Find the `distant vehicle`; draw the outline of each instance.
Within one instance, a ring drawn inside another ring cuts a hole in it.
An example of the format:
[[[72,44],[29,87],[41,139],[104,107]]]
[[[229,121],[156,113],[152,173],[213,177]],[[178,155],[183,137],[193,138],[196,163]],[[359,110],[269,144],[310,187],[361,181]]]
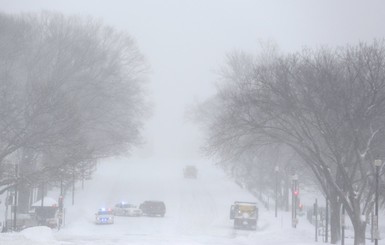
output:
[[[163,201],[146,201],[141,204],[140,204],[139,208],[142,210],[142,214],[144,215],[151,216],[157,216],[157,215],[162,217],[165,215],[166,211],[166,207]]]
[[[123,202],[119,202],[121,203],[116,204],[113,210],[115,215],[120,216],[141,216],[142,214],[142,210],[137,207],[136,205]]]
[[[252,202],[236,202],[231,206],[230,213],[230,219],[234,219],[234,228],[237,229],[248,229],[255,230],[257,229],[258,209],[256,203]]]
[[[197,177],[197,175],[198,171],[196,167],[192,165],[190,165],[185,167],[183,173],[184,173],[184,177],[187,178],[192,178],[196,179]]]
[[[114,214],[112,209],[108,209],[102,208],[98,210],[98,211],[95,215],[95,223],[98,224],[114,224]]]

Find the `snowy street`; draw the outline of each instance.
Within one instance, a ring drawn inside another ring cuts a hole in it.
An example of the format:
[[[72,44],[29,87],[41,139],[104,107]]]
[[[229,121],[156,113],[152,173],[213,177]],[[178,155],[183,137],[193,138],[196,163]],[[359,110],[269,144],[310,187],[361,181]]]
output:
[[[290,213],[278,212],[278,218],[274,218],[273,210],[268,211],[259,204],[259,217],[257,231],[239,230],[234,230],[232,222],[229,218],[229,207],[235,201],[257,201],[249,193],[241,189],[235,184],[219,169],[208,162],[191,163],[177,162],[161,162],[151,159],[144,160],[134,159],[127,160],[116,160],[100,163],[93,179],[85,182],[85,188],[81,191],[81,183],[77,185],[75,201],[75,205],[71,206],[71,192],[66,195],[65,206],[67,211],[65,228],[59,231],[51,231],[43,227],[37,227],[13,234],[0,234],[0,243],[12,245],[29,244],[154,244],[279,244],[291,245],[314,244],[314,228],[307,222],[305,218],[301,218],[297,230],[292,228],[290,222]],[[111,225],[95,225],[93,216],[99,207],[113,207],[117,202],[124,201],[138,205],[145,200],[160,200],[165,202],[167,210],[165,217],[127,217],[115,216],[115,223]],[[194,164],[198,170],[198,179],[184,179],[183,174],[183,167],[188,164]]]
[[[197,0],[64,1],[54,0],[0,0],[0,245],[304,245],[327,244],[348,245],[385,245],[385,27],[385,1],[335,1]]]

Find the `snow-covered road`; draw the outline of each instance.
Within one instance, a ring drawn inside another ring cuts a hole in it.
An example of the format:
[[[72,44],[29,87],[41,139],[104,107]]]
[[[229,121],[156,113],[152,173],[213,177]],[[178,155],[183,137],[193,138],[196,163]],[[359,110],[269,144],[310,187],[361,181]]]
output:
[[[84,191],[79,184],[76,191],[75,206],[71,205],[71,194],[67,195],[65,202],[66,210],[66,225],[61,231],[53,231],[52,236],[46,229],[33,228],[35,232],[28,231],[17,234],[6,234],[0,235],[0,242],[11,245],[55,244],[78,245],[99,244],[179,244],[221,244],[225,245],[236,244],[244,244],[305,245],[314,244],[314,228],[303,219],[296,230],[290,226],[290,213],[279,212],[279,218],[274,218],[273,212],[269,212],[259,205],[258,231],[234,230],[229,215],[230,205],[235,201],[257,201],[253,196],[235,184],[219,169],[208,162],[193,162],[161,161],[153,159],[117,159],[101,162],[92,180],[86,181]],[[94,219],[96,210],[101,207],[112,207],[121,200],[139,205],[143,200],[160,200],[165,202],[167,209],[165,217],[115,217],[115,225],[94,225]],[[184,179],[183,174],[183,167],[194,164],[198,169],[198,179]]]

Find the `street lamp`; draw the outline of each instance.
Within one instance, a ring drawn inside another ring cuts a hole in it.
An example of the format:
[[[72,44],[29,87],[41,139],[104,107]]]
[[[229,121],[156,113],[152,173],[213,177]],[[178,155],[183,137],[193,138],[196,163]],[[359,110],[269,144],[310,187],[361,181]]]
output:
[[[298,186],[298,175],[296,174],[295,173],[292,177],[292,225],[295,229],[296,228],[297,222],[297,216],[296,212],[297,206],[297,201],[298,189],[297,184]]]
[[[17,201],[18,195],[18,180],[19,164],[15,164],[15,178],[16,180],[14,188],[14,213],[13,228],[15,232],[17,229],[17,207],[18,199]]]
[[[63,196],[63,183],[64,169],[62,168],[59,169],[60,175],[60,195]]]
[[[278,178],[279,166],[275,166],[275,170],[274,168],[275,172],[275,217],[277,217],[277,210],[278,194]]]
[[[382,165],[382,161],[378,159],[377,158],[374,162],[374,165],[376,169],[376,178],[375,197],[375,215],[373,221],[374,229],[374,233],[375,245],[378,245],[379,234],[378,225],[378,194],[379,176],[379,172],[380,168]]]
[[[60,173],[60,195],[58,200],[59,208],[59,213],[58,215],[59,217],[58,228],[59,231],[62,226],[63,222],[63,183],[64,169],[62,168],[59,169]]]

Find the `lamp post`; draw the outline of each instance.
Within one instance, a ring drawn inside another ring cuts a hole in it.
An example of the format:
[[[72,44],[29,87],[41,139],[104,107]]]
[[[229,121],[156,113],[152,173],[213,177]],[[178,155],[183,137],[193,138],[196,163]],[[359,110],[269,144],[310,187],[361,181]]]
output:
[[[315,199],[314,208],[315,224],[315,241],[318,242],[318,202],[317,198]]]
[[[328,195],[326,195],[326,199],[325,212],[325,243],[328,243],[329,223],[329,202]]]
[[[344,240],[345,242],[345,208],[343,203],[342,206],[342,210],[340,220],[341,218],[340,222],[341,226],[341,245],[344,245],[345,244]]]
[[[75,164],[73,165],[72,174],[72,179],[73,177],[72,182],[73,182],[72,185],[72,205],[74,205],[75,193]]]
[[[274,168],[275,172],[275,217],[277,217],[277,211],[278,195],[278,178],[279,166],[275,166],[275,170]]]
[[[382,161],[378,159],[374,161],[374,165],[376,170],[376,177],[375,196],[375,215],[373,220],[374,230],[374,237],[375,245],[378,245],[379,234],[378,225],[378,194],[379,176],[379,172],[380,168],[382,165]]]
[[[296,212],[297,206],[297,198],[298,192],[297,188],[298,182],[298,175],[296,174],[295,173],[292,177],[292,224],[293,228],[296,228],[297,222],[297,216]]]
[[[16,231],[17,229],[17,207],[18,199],[17,201],[18,195],[18,177],[19,165],[17,164],[15,164],[15,176],[16,182],[14,188],[14,209],[13,230]]]
[[[63,181],[64,169],[60,168],[60,188],[59,205],[59,220],[58,229],[59,231],[63,223]]]

